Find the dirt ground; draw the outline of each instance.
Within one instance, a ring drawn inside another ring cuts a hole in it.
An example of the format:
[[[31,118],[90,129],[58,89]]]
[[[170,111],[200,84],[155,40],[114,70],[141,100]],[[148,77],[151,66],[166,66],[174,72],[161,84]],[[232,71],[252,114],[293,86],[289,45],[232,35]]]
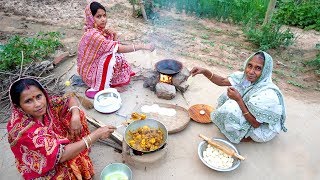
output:
[[[273,56],[275,65],[273,80],[278,85],[285,95],[288,112],[287,123],[288,133],[282,133],[274,140],[264,144],[250,143],[237,145],[238,149],[249,159],[242,163],[238,169],[230,173],[217,173],[204,166],[198,158],[196,150],[197,145],[200,141],[196,134],[203,133],[211,137],[223,137],[213,125],[204,125],[191,122],[184,131],[170,136],[167,156],[161,161],[154,164],[146,165],[142,168],[138,166],[129,166],[133,169],[134,179],[195,179],[208,179],[217,178],[240,179],[256,177],[260,179],[315,179],[320,178],[318,167],[320,159],[316,152],[320,145],[313,137],[317,134],[318,125],[316,121],[320,112],[319,102],[320,98],[320,78],[313,73],[314,69],[303,64],[307,61],[313,59],[316,55],[315,45],[320,42],[320,32],[306,31],[296,28],[290,28],[297,37],[294,44],[286,49],[272,50],[268,52]],[[242,32],[240,27],[211,20],[197,18],[169,11],[159,11],[160,19],[154,23],[146,23],[141,19],[133,18],[130,4],[125,0],[111,0],[109,1],[100,1],[106,6],[108,13],[108,25],[116,30],[120,35],[120,39],[123,43],[152,42],[156,44],[156,51],[152,53],[142,51],[128,54],[127,59],[138,73],[143,73],[142,69],[151,69],[156,61],[166,58],[171,58],[179,60],[189,69],[196,65],[205,67],[222,75],[226,75],[241,68],[243,61],[257,48],[248,42]],[[5,43],[9,36],[16,34],[25,35],[32,35],[40,31],[58,31],[64,33],[62,39],[64,47],[58,51],[56,55],[63,52],[75,53],[77,49],[77,44],[82,35],[83,17],[83,12],[86,2],[71,0],[64,1],[34,0],[12,0],[0,2],[0,43]],[[121,94],[124,104],[120,112],[127,114],[133,111],[133,107],[144,101],[154,101],[180,105],[187,108],[194,104],[202,103],[214,106],[218,97],[225,89],[209,83],[205,78],[197,76],[184,97],[178,95],[174,100],[168,101],[158,99],[150,90],[142,88],[142,81],[133,81],[129,86],[127,91]],[[0,148],[4,155],[0,159],[0,169],[1,179],[16,179],[20,177],[15,167],[13,156],[7,143],[6,127],[3,122],[0,126],[1,137]],[[105,165],[112,162],[122,162],[121,155],[112,149],[98,143],[93,146],[91,156],[94,162],[96,173],[95,179],[99,179],[99,174]],[[66,73],[65,79],[76,73],[76,57],[71,57],[57,66],[53,73],[57,74]],[[117,117],[113,115],[107,118],[93,110],[86,112],[95,118],[103,119],[107,123],[117,125]],[[81,88],[76,91],[84,92]]]

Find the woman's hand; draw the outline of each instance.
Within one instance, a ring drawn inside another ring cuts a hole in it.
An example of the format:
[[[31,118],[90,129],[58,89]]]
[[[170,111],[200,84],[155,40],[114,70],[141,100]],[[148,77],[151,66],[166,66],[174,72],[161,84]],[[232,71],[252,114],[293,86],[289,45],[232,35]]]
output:
[[[71,129],[71,136],[74,137],[80,136],[82,128],[82,125],[80,119],[80,115],[79,113],[75,113],[73,112],[71,117],[71,121],[70,125]],[[74,109],[74,110],[79,111],[78,109]]]
[[[104,29],[104,33],[107,35],[112,35],[113,36],[113,40],[117,40],[118,38],[117,33],[112,29]]]
[[[146,50],[150,50],[151,52],[155,50],[155,45],[152,43],[147,43],[149,44],[144,44],[144,49]]]
[[[229,98],[234,100],[238,102],[238,101],[242,99],[242,98],[239,92],[233,87],[229,87],[227,90],[227,94]]]
[[[110,125],[106,125],[108,126],[100,127],[99,130],[100,138],[104,139],[109,137],[116,129],[116,127]]]
[[[206,69],[199,67],[194,67],[190,72],[192,76],[194,76],[198,74],[205,74],[203,73],[207,70]]]

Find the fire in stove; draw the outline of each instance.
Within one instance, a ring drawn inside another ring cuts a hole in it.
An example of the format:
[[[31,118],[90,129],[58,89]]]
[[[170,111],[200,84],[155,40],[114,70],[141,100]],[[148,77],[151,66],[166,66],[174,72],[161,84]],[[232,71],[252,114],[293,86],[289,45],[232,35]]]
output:
[[[160,82],[167,83],[168,84],[172,84],[172,76],[160,73]]]

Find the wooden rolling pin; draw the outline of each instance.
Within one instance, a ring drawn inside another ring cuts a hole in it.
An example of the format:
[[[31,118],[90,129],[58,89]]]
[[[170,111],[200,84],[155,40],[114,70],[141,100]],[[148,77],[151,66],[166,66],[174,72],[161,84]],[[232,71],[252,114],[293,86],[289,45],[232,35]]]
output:
[[[219,149],[228,155],[233,156],[241,160],[242,160],[246,159],[244,157],[240,155],[232,149],[224,145],[218,143],[201,134],[199,134],[199,137],[203,138],[206,141],[211,145],[214,146],[214,147]]]

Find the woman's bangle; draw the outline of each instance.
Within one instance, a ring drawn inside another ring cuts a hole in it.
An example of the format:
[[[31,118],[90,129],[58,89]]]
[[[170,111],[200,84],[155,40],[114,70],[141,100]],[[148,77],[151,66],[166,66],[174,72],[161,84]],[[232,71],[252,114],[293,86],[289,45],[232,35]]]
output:
[[[87,149],[89,149],[90,146],[89,145],[85,137],[83,137],[82,140],[83,140],[85,144]]]
[[[75,108],[77,108],[80,112],[81,110],[79,106],[72,106],[69,108],[69,112],[70,111]]]
[[[244,116],[250,113],[249,112],[249,111],[245,113],[243,113],[243,117]]]
[[[132,44],[133,51],[135,52],[136,51],[135,46],[136,45]]]
[[[90,136],[90,135],[87,136],[89,140],[89,146],[92,146],[92,140]]]
[[[210,76],[209,80],[211,80],[214,74],[211,72],[211,76]]]

